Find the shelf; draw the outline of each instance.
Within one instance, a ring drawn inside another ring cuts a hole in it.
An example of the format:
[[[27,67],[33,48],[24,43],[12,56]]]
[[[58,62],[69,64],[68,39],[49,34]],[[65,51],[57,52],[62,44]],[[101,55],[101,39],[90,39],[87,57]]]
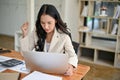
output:
[[[88,16],[90,15],[86,16],[82,16],[81,14],[81,17],[86,17],[93,18],[104,19],[104,18],[107,19],[112,19],[119,20],[120,18],[116,19],[112,17],[108,16]]]
[[[115,39],[116,40],[117,39],[117,35],[105,34],[101,34],[93,32],[92,36],[97,37],[107,38],[110,39]]]
[[[120,54],[119,52],[117,57],[119,62],[120,62]]]
[[[104,64],[112,65],[113,67],[114,63],[115,54],[116,53],[107,51],[97,50],[97,56],[98,54],[97,59],[97,60],[95,61],[100,62]]]
[[[84,62],[84,60],[88,62],[93,62],[94,61],[93,57],[94,59],[94,50],[92,49],[86,48],[82,48],[81,46],[80,50],[80,54],[81,53],[79,57],[80,57],[80,60],[83,60]],[[88,52],[89,52],[89,53],[88,54]]]
[[[93,59],[92,59],[88,57],[81,56],[79,59],[79,61],[85,61],[91,63],[93,63]]]
[[[119,0],[98,0],[97,1],[108,2],[120,2]],[[96,0],[80,0],[83,1],[96,1]]]
[[[104,65],[106,66],[113,67],[113,63],[108,61],[100,60],[99,60],[94,63]]]
[[[84,47],[89,48],[102,50],[106,51],[115,52],[116,48],[115,49],[116,45],[116,42],[112,41],[108,41],[96,39],[92,39],[92,43],[89,45],[80,45],[80,47]]]
[[[80,60],[90,62],[97,64],[99,64],[107,66],[116,67],[120,68],[120,58],[118,58],[118,54],[120,54],[120,19],[120,14],[117,15],[117,11],[119,10],[120,5],[120,0],[79,0],[80,8],[80,24],[82,24],[78,27],[80,27],[78,31],[79,33],[80,51]]]
[[[120,36],[118,36],[117,47],[116,51],[117,49],[117,53],[120,53]]]
[[[105,38],[116,39],[117,37],[117,35],[109,34],[105,34],[107,33],[100,31],[102,30],[97,29],[99,30],[92,30],[86,33],[91,34],[91,36],[100,37]]]

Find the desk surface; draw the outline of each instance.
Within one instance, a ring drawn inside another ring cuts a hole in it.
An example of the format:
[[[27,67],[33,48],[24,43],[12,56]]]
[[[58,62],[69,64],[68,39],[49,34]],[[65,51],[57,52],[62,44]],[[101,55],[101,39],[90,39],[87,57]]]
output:
[[[83,78],[90,69],[90,67],[85,65],[79,64],[78,65],[78,66],[76,70],[75,70],[73,75],[72,76],[58,75],[57,76],[63,77],[63,80],[79,80]],[[0,55],[14,58],[22,59],[23,60],[24,59],[19,52],[13,51],[10,53],[5,53]],[[21,73],[20,78],[20,80],[28,74]],[[6,72],[11,72],[11,73],[16,71],[8,70],[3,71]]]

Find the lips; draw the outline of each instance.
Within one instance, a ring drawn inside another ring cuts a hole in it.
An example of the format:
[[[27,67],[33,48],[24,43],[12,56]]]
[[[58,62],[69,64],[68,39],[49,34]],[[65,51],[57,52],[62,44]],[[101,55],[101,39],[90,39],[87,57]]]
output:
[[[49,32],[49,30],[44,30],[47,32]]]

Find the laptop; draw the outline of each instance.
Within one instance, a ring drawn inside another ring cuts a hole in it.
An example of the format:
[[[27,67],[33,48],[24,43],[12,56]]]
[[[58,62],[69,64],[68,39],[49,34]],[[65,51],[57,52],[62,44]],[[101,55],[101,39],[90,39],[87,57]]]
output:
[[[23,55],[26,65],[27,69],[29,69],[31,71],[39,71],[47,73],[62,74],[64,74],[66,71],[68,67],[68,56],[64,54],[58,53],[54,53],[42,52],[28,51],[23,51],[23,53],[22,51]]]

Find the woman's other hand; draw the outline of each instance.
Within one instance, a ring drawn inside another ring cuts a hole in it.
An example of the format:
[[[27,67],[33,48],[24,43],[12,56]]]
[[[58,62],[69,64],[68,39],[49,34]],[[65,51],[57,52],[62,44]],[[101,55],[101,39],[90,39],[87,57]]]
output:
[[[23,38],[28,34],[28,30],[29,24],[30,23],[26,22],[21,26],[22,34],[23,34]]]
[[[73,75],[74,68],[73,67],[71,64],[68,64],[68,68],[64,75],[68,75],[69,76]]]

